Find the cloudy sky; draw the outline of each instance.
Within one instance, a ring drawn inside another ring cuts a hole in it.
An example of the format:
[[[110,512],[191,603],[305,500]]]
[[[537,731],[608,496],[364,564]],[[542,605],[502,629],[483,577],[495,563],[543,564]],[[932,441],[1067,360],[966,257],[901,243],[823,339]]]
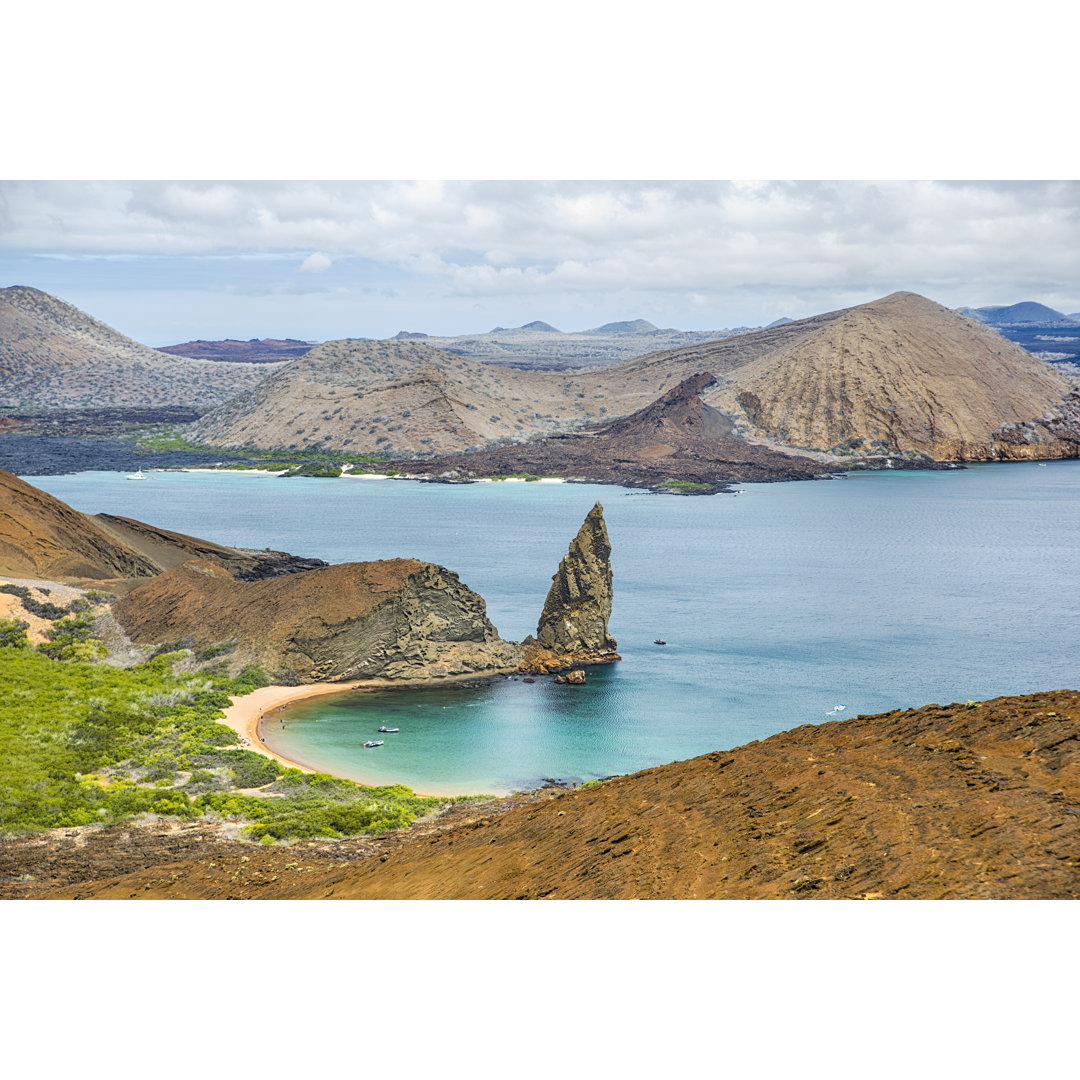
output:
[[[400,329],[457,335],[543,319],[566,331],[620,319],[645,318],[659,325],[693,330],[760,324],[863,302],[899,289],[914,290],[949,306],[1003,304],[1034,299],[1070,313],[1080,310],[1080,184],[1073,182],[461,182],[63,182],[6,182],[0,185],[0,285],[27,284],[60,296],[140,341],[160,345],[195,338],[294,337],[313,340],[391,336]]]

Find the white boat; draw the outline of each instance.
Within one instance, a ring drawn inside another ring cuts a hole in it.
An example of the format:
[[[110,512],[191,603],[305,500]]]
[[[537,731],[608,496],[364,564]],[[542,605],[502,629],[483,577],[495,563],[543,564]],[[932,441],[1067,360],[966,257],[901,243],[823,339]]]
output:
[[[384,740],[369,740],[364,743],[364,748],[372,748],[377,747],[383,745]]]
[[[147,478],[140,468],[135,474],[131,474],[127,475],[126,479],[139,480],[143,480]]]

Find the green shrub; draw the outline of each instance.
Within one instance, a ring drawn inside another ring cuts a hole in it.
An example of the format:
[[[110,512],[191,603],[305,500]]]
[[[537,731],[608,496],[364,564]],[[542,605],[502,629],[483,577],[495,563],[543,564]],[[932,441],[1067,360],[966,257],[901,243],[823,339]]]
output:
[[[329,775],[282,768],[276,761],[237,746],[238,735],[217,720],[232,696],[266,683],[259,668],[248,668],[235,680],[222,673],[175,674],[166,654],[126,670],[77,660],[62,664],[31,648],[0,648],[0,750],[0,834],[121,821],[141,813],[187,818],[204,814],[239,820],[253,839],[263,842],[320,836],[335,837],[401,828],[447,800],[421,797],[399,784],[370,789]],[[270,798],[238,794],[237,787],[264,787]],[[179,771],[192,770],[184,787],[170,787]]]
[[[29,624],[22,620],[5,618],[0,620],[0,647],[18,648],[20,649],[29,648],[30,643],[26,633]]]

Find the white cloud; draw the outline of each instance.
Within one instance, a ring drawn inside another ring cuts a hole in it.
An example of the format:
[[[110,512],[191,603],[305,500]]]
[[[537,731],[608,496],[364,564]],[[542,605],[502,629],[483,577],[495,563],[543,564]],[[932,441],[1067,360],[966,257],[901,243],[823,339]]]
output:
[[[321,273],[327,270],[332,264],[333,260],[328,256],[321,252],[315,252],[304,259],[300,266],[301,272]]]
[[[307,274],[360,259],[401,281],[413,278],[418,299],[538,297],[664,296],[782,295],[819,311],[906,287],[951,304],[1007,302],[1061,295],[1072,311],[1080,308],[1080,185],[1070,182],[873,182],[714,181],[668,182],[271,182],[7,183],[0,185],[0,248],[15,253],[103,257],[109,255],[262,255],[297,261]]]

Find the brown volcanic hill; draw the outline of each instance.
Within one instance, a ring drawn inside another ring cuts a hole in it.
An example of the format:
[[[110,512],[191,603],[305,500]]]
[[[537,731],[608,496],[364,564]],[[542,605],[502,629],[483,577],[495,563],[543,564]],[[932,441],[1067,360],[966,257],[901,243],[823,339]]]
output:
[[[212,557],[241,573],[259,572],[268,575],[278,571],[273,564],[311,566],[311,561],[297,560],[282,553],[253,553],[240,551],[122,517],[107,514],[91,515],[76,511],[63,502],[7,472],[0,469],[0,573],[15,577],[72,582],[110,581],[110,589],[123,587],[112,579],[139,579],[153,576],[192,557]]]
[[[315,343],[292,339],[252,339],[244,341],[234,339],[208,340],[200,339],[169,346],[156,347],[156,351],[189,358],[220,361],[236,361],[256,363],[287,361],[306,354]]]
[[[708,399],[748,426],[751,435],[788,445],[826,451],[913,453],[939,460],[986,460],[1032,457],[1075,457],[1080,449],[1080,405],[1061,374],[986,327],[915,294],[902,292],[838,313],[835,318],[738,367]]]
[[[260,581],[237,581],[222,564],[209,559],[184,563],[129,592],[113,609],[116,619],[136,644],[180,641],[203,647],[227,640],[239,642],[229,660],[234,667],[259,663],[275,681],[306,682],[369,678],[426,679],[510,671],[520,662],[520,649],[501,640],[486,616],[484,599],[461,584],[456,574],[442,567],[412,559],[340,564]]]
[[[590,787],[525,799],[511,809],[474,807],[470,819],[436,835],[422,830],[398,843],[368,844],[362,850],[345,842],[222,851],[217,846],[194,858],[190,846],[165,853],[149,844],[143,870],[110,877],[71,848],[66,888],[40,888],[20,895],[107,898],[564,899],[639,898],[844,899],[1075,899],[1080,897],[1080,693],[1061,691],[901,711],[805,726],[742,747],[654,768]],[[43,856],[29,850],[8,872],[39,865]]]
[[[642,410],[610,423],[586,428],[577,433],[550,437],[520,445],[507,445],[496,449],[419,461],[391,462],[393,467],[411,474],[473,477],[522,473],[584,479],[596,482],[664,488],[675,491],[711,492],[729,483],[813,478],[822,474],[825,465],[808,457],[782,453],[737,437],[728,416],[704,403],[700,395],[716,383],[710,372],[692,374]],[[671,486],[672,481],[697,485],[697,489]]]
[[[705,401],[728,418],[731,437],[797,450],[924,455],[939,461],[1076,456],[1080,446],[1080,400],[1058,372],[988,328],[913,293],[897,293],[874,302],[724,339],[651,354],[599,370],[525,371],[479,363],[415,341],[323,343],[251,391],[203,418],[193,429],[196,437],[217,446],[311,447],[430,456],[474,449],[490,441],[518,442],[599,423],[640,410],[697,372],[712,371],[718,382]]]
[[[266,365],[219,363],[170,356],[135,342],[64,301],[33,288],[14,286],[0,290],[0,406],[19,408],[55,408],[182,405],[204,410],[220,403],[268,375]]]

